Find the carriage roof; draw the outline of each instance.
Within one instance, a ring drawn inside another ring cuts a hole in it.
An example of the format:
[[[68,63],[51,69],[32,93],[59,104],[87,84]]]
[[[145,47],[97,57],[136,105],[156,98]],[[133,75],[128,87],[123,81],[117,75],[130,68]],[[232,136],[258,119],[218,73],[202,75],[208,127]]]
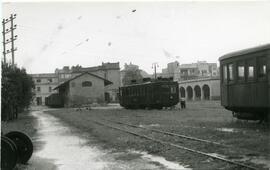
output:
[[[238,51],[232,52],[222,56],[219,59],[219,61],[223,61],[222,60],[237,56],[248,54],[260,51],[266,50],[270,50],[270,44],[266,44],[264,45],[258,46],[251,48],[245,49]]]

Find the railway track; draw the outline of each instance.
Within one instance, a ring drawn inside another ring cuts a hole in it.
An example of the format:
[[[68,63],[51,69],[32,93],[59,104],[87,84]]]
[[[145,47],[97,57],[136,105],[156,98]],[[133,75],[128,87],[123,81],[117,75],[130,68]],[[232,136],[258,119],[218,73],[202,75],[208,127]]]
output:
[[[97,124],[102,126],[120,131],[142,138],[153,141],[160,144],[167,146],[173,147],[179,149],[189,151],[189,152],[201,155],[225,162],[242,167],[253,170],[258,170],[259,168],[242,163],[234,161],[229,159],[208,153],[193,149],[166,141],[162,140],[156,138],[141,134],[137,132],[132,131],[121,128],[114,125],[112,124],[117,124],[121,126],[126,126],[139,129],[149,130],[153,132],[160,133],[167,135],[184,138],[190,140],[202,142],[204,143],[216,145],[220,147],[231,147],[220,143],[202,139],[197,138],[178,134],[164,131],[160,130],[147,128],[134,125],[117,121],[102,119],[96,120],[98,119],[92,119],[91,121]],[[110,124],[107,123],[109,122]]]
[[[190,140],[201,142],[209,144],[211,144],[222,147],[228,148],[235,149],[235,147],[228,145],[226,145],[221,143],[208,140],[198,138],[190,136],[174,133],[166,131],[155,129],[139,126],[127,123],[124,123],[119,121],[109,120],[111,122],[118,124],[120,124],[131,127],[142,129],[148,130],[154,132],[176,137],[183,138]],[[253,153],[257,155],[261,154],[256,151],[248,149],[242,148],[238,150],[244,151],[249,153]],[[107,119],[102,119],[100,120],[108,121]],[[267,156],[267,155],[262,154],[262,155]]]

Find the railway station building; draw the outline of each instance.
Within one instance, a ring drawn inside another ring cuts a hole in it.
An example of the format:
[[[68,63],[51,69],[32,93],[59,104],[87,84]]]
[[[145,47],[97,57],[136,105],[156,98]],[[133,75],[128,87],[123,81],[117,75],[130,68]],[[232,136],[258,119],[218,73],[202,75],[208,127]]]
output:
[[[55,87],[70,79],[75,77],[81,74],[81,73],[88,72],[98,76],[111,82],[113,82],[110,84],[105,86],[105,90],[101,92],[103,92],[105,96],[105,101],[108,102],[118,102],[118,90],[120,86],[121,83],[120,78],[120,69],[119,62],[114,63],[110,63],[109,62],[105,63],[100,64],[102,65],[91,67],[83,67],[78,65],[76,66],[68,67],[70,66],[65,66],[61,69],[56,68],[55,72],[53,73],[31,74],[30,74],[35,84],[35,88],[33,90],[35,94],[35,96],[33,100],[33,105],[45,105],[46,98],[52,94],[57,92],[57,90],[53,90]]]
[[[105,89],[107,85],[113,84],[112,82],[108,80],[94,74],[87,72],[85,72],[78,75],[63,82],[59,85],[54,88],[54,90],[58,90],[59,95],[63,102],[65,107],[73,107],[85,105],[88,105],[92,103],[101,103],[105,101]]]
[[[104,79],[108,80],[113,83],[112,84],[105,86],[105,98],[106,102],[118,102],[119,88],[121,84],[120,75],[120,67],[119,62],[113,63],[108,62],[106,63],[103,62],[101,65],[92,67],[84,67],[77,65],[78,66],[73,66],[70,68],[69,66],[65,66],[61,69],[56,68],[55,73],[58,78],[60,84],[61,83],[65,81],[66,81],[71,78],[75,77],[81,74],[81,73],[88,72],[98,76]]]

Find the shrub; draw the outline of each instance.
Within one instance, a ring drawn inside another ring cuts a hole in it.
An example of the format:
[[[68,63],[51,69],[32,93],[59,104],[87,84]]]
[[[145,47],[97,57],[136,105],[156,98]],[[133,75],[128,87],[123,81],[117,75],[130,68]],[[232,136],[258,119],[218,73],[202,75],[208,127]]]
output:
[[[27,74],[25,69],[21,67],[21,69],[16,66],[13,66],[9,64],[6,64],[2,62],[2,71],[1,92],[1,112],[2,112],[1,116],[2,120],[11,120],[18,117],[18,113],[23,111],[26,108],[28,108],[33,98],[34,94],[32,90],[34,87],[34,83],[31,76]]]

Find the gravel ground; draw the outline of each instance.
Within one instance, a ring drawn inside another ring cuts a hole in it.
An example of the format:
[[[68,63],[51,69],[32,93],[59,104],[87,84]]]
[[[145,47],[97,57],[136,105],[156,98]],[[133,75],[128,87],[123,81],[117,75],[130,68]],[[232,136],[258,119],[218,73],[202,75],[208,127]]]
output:
[[[211,153],[216,153],[224,155],[229,155],[240,160],[249,160],[249,164],[265,169],[269,168],[269,145],[270,141],[269,136],[269,126],[264,124],[258,124],[254,122],[238,121],[232,118],[231,113],[222,108],[217,100],[207,102],[197,102],[187,103],[187,109],[181,110],[129,110],[113,108],[101,109],[103,108],[88,110],[76,111],[76,109],[63,109],[56,111],[49,111],[48,113],[60,118],[72,127],[76,127],[74,131],[78,133],[85,132],[91,136],[96,137],[97,143],[105,148],[115,149],[118,151],[124,151],[132,149],[142,151],[146,151],[149,153],[165,157],[168,161],[176,161],[195,169],[239,169],[239,167],[205,157],[190,153],[186,151],[173,148],[159,144],[98,125],[90,121],[93,119],[105,118],[109,120],[115,120],[151,128],[159,129],[209,140],[219,142],[233,147],[235,149],[221,148],[203,145],[182,139],[170,138],[165,135],[155,134],[148,132],[142,132],[153,137],[183,145]],[[254,159],[262,158],[258,161],[254,161],[249,157],[242,156],[252,155]],[[241,152],[241,157],[238,156]]]

